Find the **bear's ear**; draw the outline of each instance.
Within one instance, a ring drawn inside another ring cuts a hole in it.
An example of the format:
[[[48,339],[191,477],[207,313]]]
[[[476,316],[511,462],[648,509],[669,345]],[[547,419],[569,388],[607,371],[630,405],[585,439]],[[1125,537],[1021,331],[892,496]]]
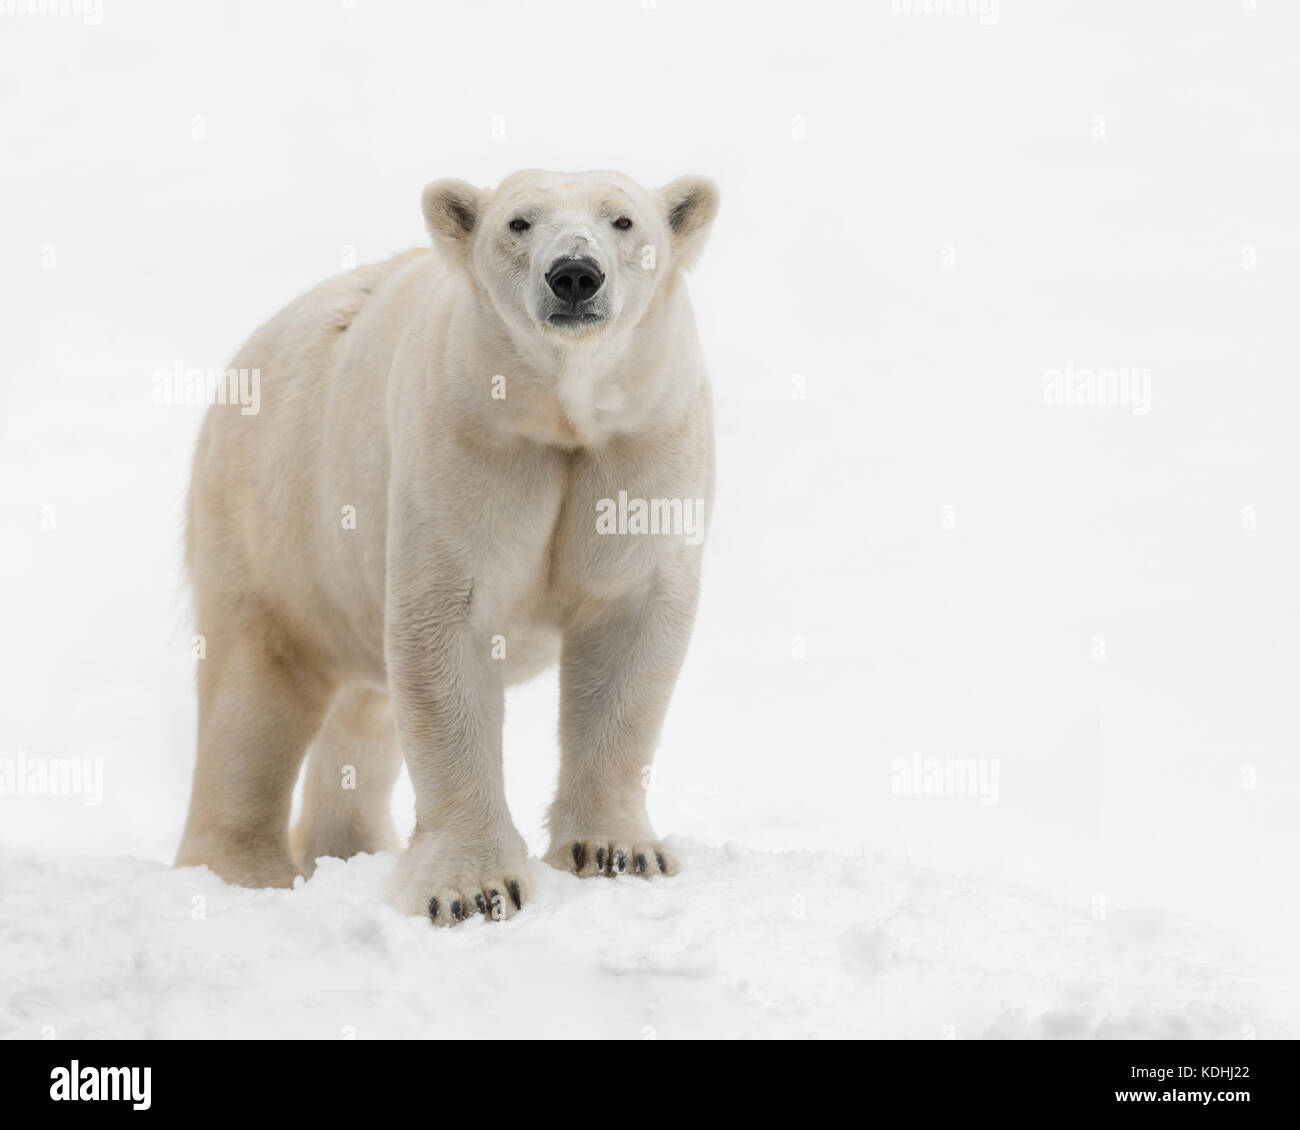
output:
[[[435,242],[448,245],[462,245],[478,224],[483,206],[483,191],[464,181],[456,179],[441,179],[426,185],[422,195],[422,208],[427,227]]]
[[[719,206],[719,190],[711,179],[701,176],[689,175],[677,178],[659,190],[672,241],[674,265],[684,270],[690,267],[702,248]]]

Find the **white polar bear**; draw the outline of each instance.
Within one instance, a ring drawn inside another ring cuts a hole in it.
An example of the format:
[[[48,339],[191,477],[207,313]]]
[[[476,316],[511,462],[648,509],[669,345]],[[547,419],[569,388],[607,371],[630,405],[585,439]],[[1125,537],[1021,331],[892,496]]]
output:
[[[491,191],[448,179],[426,187],[422,208],[435,245],[329,280],[294,301],[251,336],[233,366],[260,372],[260,412],[213,405],[199,439],[190,494],[187,555],[207,657],[200,661],[198,747],[191,805],[176,865],[206,864],[227,880],[250,886],[288,886],[320,856],[397,849],[387,801],[403,755],[416,791],[416,829],[396,868],[394,901],[443,925],[477,912],[508,918],[531,897],[525,845],[506,808],[501,751],[504,688],[560,659],[562,760],[546,861],[580,875],[673,873],[675,865],[647,821],[643,784],[693,625],[701,554],[700,532],[626,521],[609,531],[610,501],[631,499],[660,518],[711,504],[714,474],[710,393],[682,272],[699,252],[718,207],[713,183],[687,176],[653,192],[614,172],[566,174],[523,171]],[[309,746],[304,815],[291,843],[288,826],[293,785]]]

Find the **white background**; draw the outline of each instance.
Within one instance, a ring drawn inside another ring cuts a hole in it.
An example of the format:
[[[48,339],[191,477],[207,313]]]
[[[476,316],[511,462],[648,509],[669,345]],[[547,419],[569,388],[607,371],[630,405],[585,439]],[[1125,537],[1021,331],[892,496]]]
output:
[[[424,242],[419,189],[441,175],[492,185],[517,167],[619,169],[652,186],[689,171],[716,177],[724,204],[691,288],[717,397],[719,480],[699,623],[660,749],[651,813],[662,833],[771,851],[825,849],[1025,890],[1072,913],[1159,912],[1204,923],[1234,947],[1293,954],[1300,909],[1296,865],[1300,648],[1300,506],[1297,502],[1298,10],[1277,1],[1031,3],[1006,0],[977,14],[910,15],[887,2],[831,3],[155,3],[107,0],[98,25],[70,16],[0,15],[0,384],[4,417],[0,501],[0,756],[102,758],[105,800],[0,797],[0,860],[132,857],[169,863],[184,817],[194,747],[193,663],[180,553],[189,459],[202,410],[153,402],[157,369],[222,367],[257,323],[325,276]],[[536,850],[557,764],[553,675],[510,696],[505,746],[515,820]],[[998,759],[999,798],[898,796],[891,765],[918,752],[925,757]],[[1066,366],[1150,369],[1151,407],[1046,404],[1044,372]],[[402,828],[413,820],[405,778],[393,803]]]

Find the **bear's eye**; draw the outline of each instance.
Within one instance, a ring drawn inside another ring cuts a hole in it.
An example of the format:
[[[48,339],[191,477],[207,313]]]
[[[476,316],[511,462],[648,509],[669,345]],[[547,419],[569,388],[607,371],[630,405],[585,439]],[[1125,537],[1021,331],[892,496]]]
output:
[[[624,216],[613,221],[613,226],[619,230],[627,230],[632,226],[632,222],[630,218]]]
[[[526,231],[530,228],[530,224],[525,220],[517,216],[509,222],[509,228],[516,232],[522,232]]]

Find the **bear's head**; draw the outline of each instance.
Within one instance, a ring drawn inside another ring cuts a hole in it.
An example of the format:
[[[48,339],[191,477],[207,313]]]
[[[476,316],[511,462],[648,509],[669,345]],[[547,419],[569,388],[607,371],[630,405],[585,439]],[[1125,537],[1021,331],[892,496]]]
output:
[[[460,180],[438,180],[424,188],[422,209],[431,235],[487,298],[514,335],[541,336],[563,346],[626,331],[639,324],[660,287],[695,260],[718,208],[718,192],[712,181],[695,175],[678,178],[659,190],[648,190],[616,172],[558,173],[523,170],[510,176],[495,190],[480,189]]]

